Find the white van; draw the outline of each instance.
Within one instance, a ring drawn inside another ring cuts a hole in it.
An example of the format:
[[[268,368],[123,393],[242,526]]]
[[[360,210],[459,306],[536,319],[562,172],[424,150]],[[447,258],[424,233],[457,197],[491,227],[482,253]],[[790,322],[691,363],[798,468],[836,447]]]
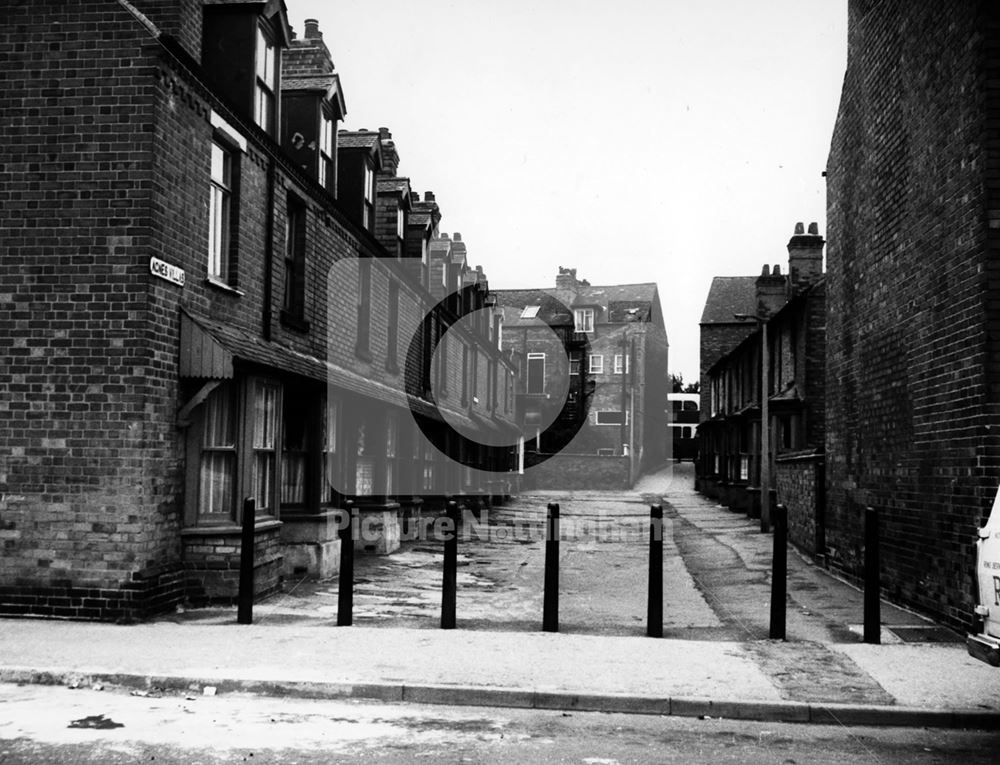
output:
[[[976,576],[979,596],[975,611],[978,622],[982,624],[980,634],[970,634],[967,638],[967,647],[970,655],[994,666],[1000,666],[1000,490],[998,490],[986,526],[978,530],[976,565]]]

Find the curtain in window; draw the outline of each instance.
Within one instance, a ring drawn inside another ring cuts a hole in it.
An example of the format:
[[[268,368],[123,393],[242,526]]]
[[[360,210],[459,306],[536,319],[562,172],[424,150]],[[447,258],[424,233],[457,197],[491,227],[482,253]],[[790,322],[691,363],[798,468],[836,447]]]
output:
[[[338,459],[338,451],[339,415],[340,404],[338,399],[328,395],[324,423],[323,451],[324,471],[324,496],[327,501],[334,503],[337,499],[337,493],[342,491],[340,467]]]
[[[308,413],[307,406],[309,399],[306,395],[286,395],[284,405],[284,420],[283,439],[281,501],[282,505],[305,505],[307,472],[308,424]]]
[[[233,506],[233,491],[235,468],[235,425],[231,394],[228,386],[222,386],[211,394],[205,402],[199,485],[199,514],[231,514]]]
[[[255,385],[253,433],[253,483],[258,512],[271,511],[275,476],[275,455],[277,424],[277,407],[279,390],[276,385],[259,382]]]
[[[397,448],[398,430],[398,421],[395,413],[389,413],[386,417],[386,464],[385,495],[390,496],[396,493],[395,481]]]

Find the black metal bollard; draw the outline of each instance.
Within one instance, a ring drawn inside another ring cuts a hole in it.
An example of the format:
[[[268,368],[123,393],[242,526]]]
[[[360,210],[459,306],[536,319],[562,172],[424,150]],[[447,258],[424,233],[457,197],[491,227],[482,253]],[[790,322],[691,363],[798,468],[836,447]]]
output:
[[[450,536],[446,535],[444,543],[443,577],[441,619],[441,629],[454,629],[456,625],[457,569],[458,529],[458,520],[459,516],[458,503],[451,499],[447,504],[447,517],[451,528]]]
[[[649,576],[647,608],[647,637],[663,637],[663,509],[662,505],[650,505]]]
[[[864,615],[863,642],[873,644],[880,644],[880,588],[879,533],[878,514],[876,509],[872,507],[866,507],[865,513],[864,536],[865,547],[864,562]]]
[[[241,530],[241,546],[237,620],[239,624],[251,624],[253,620],[254,574],[255,501],[253,497],[247,497],[243,503],[243,512]]]
[[[559,594],[558,590],[559,542],[559,503],[548,503],[547,508],[543,609],[543,631],[552,632],[558,632]]]
[[[787,508],[782,504],[776,504],[772,513],[773,531],[772,578],[770,613],[770,625],[769,638],[774,639],[785,640],[786,636],[787,555]]]
[[[339,532],[341,547],[340,569],[338,581],[338,603],[337,626],[351,626],[353,622],[354,556],[353,509],[354,501],[348,500],[343,503],[343,512],[345,516],[345,520],[341,525]]]

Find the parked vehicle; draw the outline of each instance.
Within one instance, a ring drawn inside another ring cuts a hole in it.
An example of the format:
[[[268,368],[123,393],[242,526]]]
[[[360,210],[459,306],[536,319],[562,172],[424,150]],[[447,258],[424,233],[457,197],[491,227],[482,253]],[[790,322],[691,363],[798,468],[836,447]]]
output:
[[[970,655],[994,666],[1000,667],[1000,491],[999,489],[986,525],[978,530],[976,565],[975,577],[978,588],[978,602],[975,608],[976,634],[969,634],[967,638],[967,647]]]

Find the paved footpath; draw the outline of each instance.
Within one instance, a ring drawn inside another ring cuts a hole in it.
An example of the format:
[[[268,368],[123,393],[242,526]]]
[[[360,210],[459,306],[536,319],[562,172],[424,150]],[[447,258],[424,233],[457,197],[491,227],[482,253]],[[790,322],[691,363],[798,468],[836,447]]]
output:
[[[962,642],[940,642],[942,629],[904,611],[883,604],[883,645],[864,645],[857,634],[861,593],[792,553],[789,557],[788,642],[765,639],[771,537],[755,531],[756,524],[692,493],[687,476],[664,474],[643,481],[627,499],[646,502],[663,497],[671,544],[683,560],[692,584],[681,596],[686,604],[701,600],[705,607],[692,608],[694,625],[674,624],[663,639],[626,635],[462,629],[451,631],[408,626],[333,626],[330,620],[269,620],[268,603],[257,605],[255,625],[236,625],[234,611],[218,611],[211,620],[166,619],[134,626],[22,619],[0,620],[0,681],[86,685],[98,683],[189,692],[211,686],[219,692],[239,691],[324,698],[372,698],[390,701],[610,711],[828,723],[1000,728],[1000,671],[968,657]]]

